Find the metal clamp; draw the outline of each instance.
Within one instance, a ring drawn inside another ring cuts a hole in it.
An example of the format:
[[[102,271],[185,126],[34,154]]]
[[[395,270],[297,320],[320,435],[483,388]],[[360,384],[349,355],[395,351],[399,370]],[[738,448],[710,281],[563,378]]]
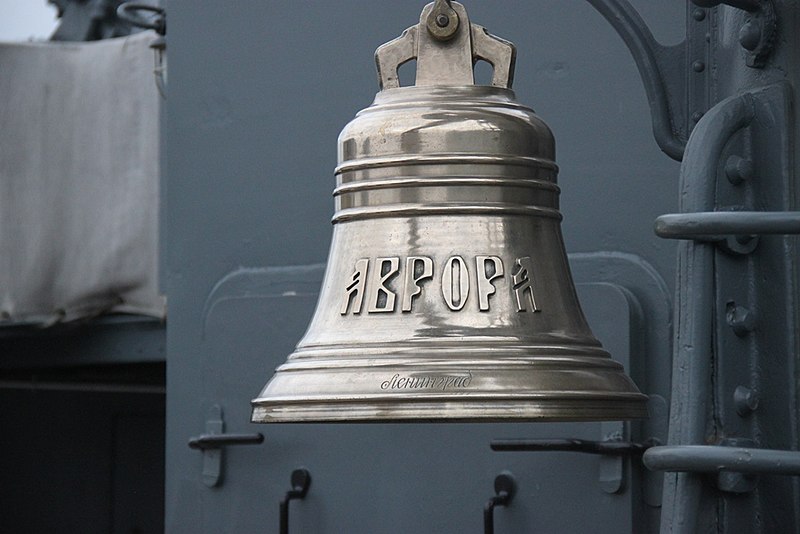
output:
[[[511,501],[514,495],[516,487],[515,481],[513,477],[510,473],[502,473],[496,477],[494,483],[495,495],[488,500],[484,507],[484,534],[494,534],[494,508],[498,506],[507,506]]]
[[[222,410],[219,405],[212,405],[209,410],[206,423],[206,433],[190,438],[188,442],[189,447],[203,452],[203,461],[202,478],[205,485],[209,487],[216,487],[222,479],[222,449],[227,446],[260,444],[265,440],[261,433],[249,434],[225,434]]]
[[[309,471],[304,468],[300,468],[293,471],[291,475],[291,481],[292,489],[287,492],[280,502],[279,517],[279,534],[288,534],[289,530],[289,501],[297,499],[303,499],[307,493],[311,482],[311,477]]]

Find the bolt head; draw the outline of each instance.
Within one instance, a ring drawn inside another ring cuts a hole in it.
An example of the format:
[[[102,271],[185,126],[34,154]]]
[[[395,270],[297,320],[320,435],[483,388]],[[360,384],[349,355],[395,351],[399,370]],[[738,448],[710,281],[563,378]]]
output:
[[[751,52],[757,48],[761,41],[762,36],[760,27],[752,21],[748,21],[740,28],[739,35],[739,41],[742,47]]]
[[[745,417],[751,414],[758,408],[759,402],[759,396],[751,389],[744,386],[738,386],[735,390],[733,395],[734,403],[737,413],[741,417]]]
[[[732,154],[728,159],[725,166],[725,172],[729,182],[735,185],[738,185],[753,178],[754,172],[754,167],[752,161]]]

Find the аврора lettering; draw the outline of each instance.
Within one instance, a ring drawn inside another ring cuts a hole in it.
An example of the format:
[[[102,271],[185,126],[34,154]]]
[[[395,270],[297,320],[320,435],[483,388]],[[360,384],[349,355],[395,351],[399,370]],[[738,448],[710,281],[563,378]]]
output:
[[[506,276],[503,260],[499,256],[487,255],[477,255],[471,263],[456,255],[447,259],[441,267],[441,272],[437,274],[433,259],[425,256],[411,256],[402,261],[400,257],[363,258],[356,261],[355,268],[344,289],[340,311],[341,315],[360,314],[365,305],[368,313],[384,313],[396,311],[398,300],[402,312],[412,312],[417,301],[429,281],[435,278],[441,283],[441,295],[447,307],[454,312],[463,310],[471,296],[471,269],[475,269],[477,285],[475,289],[478,311],[489,312],[492,299],[497,298],[495,281]],[[534,292],[533,262],[530,255],[514,259],[509,287],[513,304],[518,312],[540,312]],[[394,290],[393,283],[395,279],[402,280],[400,291]]]

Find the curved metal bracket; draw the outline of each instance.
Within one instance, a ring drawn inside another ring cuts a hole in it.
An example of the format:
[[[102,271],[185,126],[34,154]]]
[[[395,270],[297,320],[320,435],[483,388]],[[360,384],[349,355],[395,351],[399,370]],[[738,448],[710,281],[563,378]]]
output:
[[[656,41],[646,24],[628,0],[587,0],[590,4],[606,19],[620,36],[630,51],[640,73],[649,103],[655,140],[662,151],[675,160],[682,161],[690,131],[686,96],[689,85],[686,74],[687,62],[687,49],[686,42],[670,47],[664,46]],[[750,13],[740,31],[739,42],[747,50],[746,65],[755,68],[762,68],[774,48],[777,38],[777,17],[774,0],[693,0],[695,5],[708,9],[723,3]],[[694,72],[702,72],[705,68],[702,61],[697,61]],[[702,113],[693,114],[692,120],[697,120]]]
[[[633,57],[643,82],[650,108],[654,137],[660,149],[670,157],[678,161],[682,160],[688,138],[688,131],[675,117],[686,117],[685,103],[686,81],[685,75],[686,57],[684,43],[671,47],[664,46],[657,42],[644,21],[632,5],[626,0],[587,0],[591,5],[607,20],[623,40]]]

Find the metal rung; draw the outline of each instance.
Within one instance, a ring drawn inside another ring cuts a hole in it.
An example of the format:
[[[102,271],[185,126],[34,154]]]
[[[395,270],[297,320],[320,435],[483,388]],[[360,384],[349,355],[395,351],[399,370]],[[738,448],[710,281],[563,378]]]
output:
[[[729,236],[742,235],[787,234],[800,234],[800,212],[767,212],[738,211],[734,212],[705,212],[662,215],[655,220],[655,233],[660,237],[670,239],[683,239],[707,241],[720,241]]]
[[[800,476],[800,451],[795,451],[716,446],[687,445],[689,446],[664,446],[652,447],[645,452],[643,458],[644,464],[650,469],[655,471],[713,473],[724,471],[755,474]]]

